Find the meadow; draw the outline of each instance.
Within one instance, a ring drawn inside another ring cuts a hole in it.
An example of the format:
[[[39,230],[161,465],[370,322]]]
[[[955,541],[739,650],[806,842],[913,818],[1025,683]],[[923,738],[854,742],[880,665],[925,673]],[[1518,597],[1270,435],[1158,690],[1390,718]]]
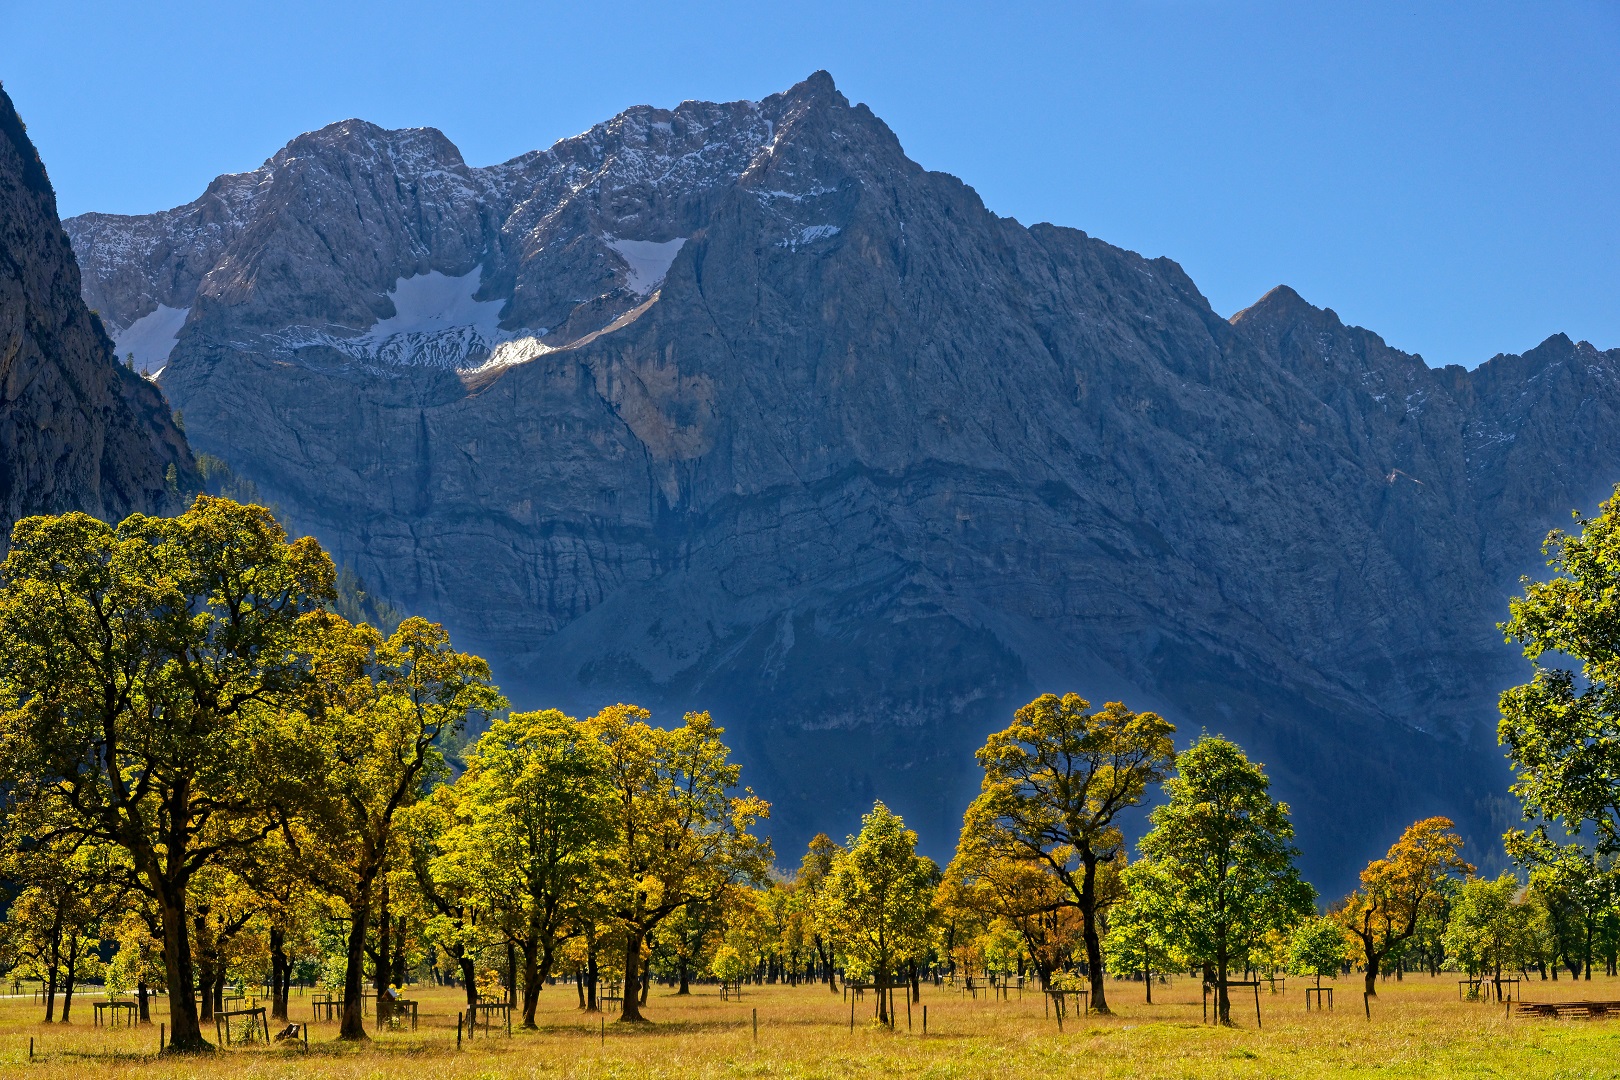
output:
[[[542,993],[538,1031],[482,1034],[456,1049],[457,990],[412,988],[422,1007],[418,1031],[382,1032],[362,1046],[337,1043],[335,1024],[314,1024],[308,1051],[290,1045],[238,1047],[195,1058],[157,1056],[159,1009],[150,1028],[97,1028],[91,1025],[91,998],[78,998],[72,1026],[40,1024],[41,1009],[27,997],[0,999],[0,1076],[52,1078],[296,1078],[300,1080],[389,1080],[400,1078],[646,1077],[691,1080],[714,1077],[925,1077],[982,1080],[1045,1076],[1126,1078],[1337,1077],[1611,1077],[1620,1075],[1620,1021],[1507,1018],[1503,1006],[1458,1000],[1454,975],[1386,980],[1365,1016],[1358,977],[1337,980],[1337,1009],[1306,1012],[1302,979],[1273,994],[1261,989],[1261,1030],[1255,1028],[1252,999],[1234,1001],[1234,1028],[1203,1025],[1198,981],[1180,977],[1155,988],[1155,1004],[1143,1003],[1140,984],[1121,982],[1109,987],[1116,1016],[1069,1016],[1062,1033],[1035,991],[1006,1000],[965,997],[949,985],[923,987],[929,1031],[923,1035],[921,1005],[912,1006],[910,1032],[902,1008],[894,1032],[878,1027],[872,1017],[871,995],[857,1006],[853,1033],[847,1001],[822,987],[751,986],[739,1001],[722,1001],[715,986],[697,986],[689,998],[655,987],[647,1005],[652,1024],[622,1025],[580,1012],[572,986],[549,987]],[[1524,995],[1531,1000],[1620,999],[1620,978],[1596,978],[1591,983],[1530,981]],[[308,997],[293,996],[293,1019],[309,1018]]]

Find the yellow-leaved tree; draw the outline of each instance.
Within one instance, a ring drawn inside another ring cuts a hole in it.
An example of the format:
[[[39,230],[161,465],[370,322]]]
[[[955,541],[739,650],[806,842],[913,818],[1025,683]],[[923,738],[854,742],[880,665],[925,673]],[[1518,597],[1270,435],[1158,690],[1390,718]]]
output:
[[[1071,694],[1045,694],[1016,712],[1011,727],[992,735],[976,756],[985,773],[980,794],[966,813],[963,836],[984,849],[1013,858],[1031,858],[1043,863],[1068,892],[1080,915],[1094,1011],[1108,1013],[1098,913],[1107,906],[1108,896],[1099,889],[1100,870],[1121,856],[1125,840],[1115,822],[1122,812],[1140,802],[1148,784],[1163,780],[1174,760],[1173,726],[1153,712],[1135,712],[1114,701],[1093,712],[1087,699]]]
[[[345,907],[348,915],[342,1039],[366,1039],[361,996],[368,928],[376,921],[379,957],[392,956],[386,868],[398,848],[404,861],[404,841],[394,830],[397,815],[425,797],[432,782],[447,771],[436,742],[441,734],[458,730],[470,716],[485,715],[507,704],[491,684],[488,665],[481,658],[455,651],[443,627],[413,616],[386,638],[367,625],[354,626],[335,614],[322,612],[315,640],[313,685],[306,695],[298,758],[306,782],[300,817],[283,835],[311,881]],[[387,987],[388,963],[375,966],[379,1000]]]
[[[644,945],[649,934],[674,912],[691,903],[713,903],[734,883],[764,884],[771,858],[770,843],[749,833],[754,823],[768,815],[769,805],[747,789],[735,796],[741,767],[729,761],[729,750],[720,739],[723,732],[706,712],[688,712],[679,727],[666,730],[649,725],[650,713],[632,704],[607,707],[587,723],[605,749],[610,799],[610,836],[604,850],[607,870],[599,907],[624,933],[624,982],[620,1021],[640,1023],[644,980]]]
[[[1356,940],[1365,975],[1365,993],[1376,997],[1378,976],[1385,956],[1415,935],[1426,915],[1445,901],[1447,879],[1472,873],[1474,868],[1460,857],[1463,841],[1448,818],[1436,816],[1419,821],[1408,827],[1383,858],[1373,861],[1361,872],[1360,887],[1339,904],[1333,913]]]

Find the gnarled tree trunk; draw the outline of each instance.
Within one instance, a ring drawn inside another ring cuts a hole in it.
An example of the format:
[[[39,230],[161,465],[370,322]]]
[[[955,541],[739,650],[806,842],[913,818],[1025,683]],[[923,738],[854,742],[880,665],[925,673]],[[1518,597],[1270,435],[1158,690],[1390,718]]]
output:
[[[371,881],[365,880],[360,883],[350,914],[350,927],[347,941],[343,1012],[339,1035],[340,1039],[361,1041],[369,1039],[364,1023],[363,1004],[363,974],[365,947],[371,908]]]

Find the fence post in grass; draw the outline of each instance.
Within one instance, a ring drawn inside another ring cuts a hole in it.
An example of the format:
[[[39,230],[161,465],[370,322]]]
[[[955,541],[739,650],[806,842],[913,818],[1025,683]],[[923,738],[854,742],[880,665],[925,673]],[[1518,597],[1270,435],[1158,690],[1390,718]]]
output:
[[[923,1004],[922,1027],[923,1035],[926,1036],[928,1024],[927,1014],[928,1006]]]
[[[852,1035],[854,1028],[854,1011],[855,1013],[853,996],[850,996],[850,1014],[849,1029]]]
[[[463,1014],[458,1010],[457,1021],[456,1048],[459,1052],[462,1046],[463,1026]]]
[[[907,1004],[908,1034],[912,1029],[912,1021],[911,998],[909,990],[904,991]]]
[[[163,1051],[166,1039],[166,1023],[160,1023],[160,1032],[159,1049],[160,1053]]]
[[[1370,996],[1364,991],[1364,1009],[1366,1014],[1366,1018],[1370,1021]]]
[[[600,1045],[605,1047],[605,1013],[600,1018]]]
[[[35,1041],[34,1037],[30,1037],[29,1052],[29,1059],[31,1063],[34,1059],[34,1047]]]
[[[758,1037],[758,1026],[757,1007],[752,1010],[753,1040],[757,1045]]]

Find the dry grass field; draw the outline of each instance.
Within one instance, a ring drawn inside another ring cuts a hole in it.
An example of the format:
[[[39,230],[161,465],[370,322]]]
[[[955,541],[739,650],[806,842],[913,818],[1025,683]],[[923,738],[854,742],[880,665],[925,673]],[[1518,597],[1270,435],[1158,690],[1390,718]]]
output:
[[[822,988],[764,987],[749,991],[740,1002],[721,1001],[714,987],[700,987],[687,999],[656,988],[647,1009],[653,1024],[628,1028],[577,1012],[572,987],[543,993],[539,1031],[478,1038],[455,1050],[455,992],[413,990],[423,1009],[418,1032],[383,1033],[361,1048],[334,1043],[335,1025],[316,1025],[308,1054],[289,1046],[236,1048],[196,1061],[158,1058],[156,1028],[93,1028],[89,998],[76,1001],[72,1026],[39,1024],[39,1008],[28,999],[0,999],[0,1076],[8,1078],[295,1078],[301,1080],[363,1080],[561,1077],[648,1077],[693,1080],[715,1077],[930,1077],[975,1080],[1055,1076],[1127,1078],[1332,1077],[1620,1077],[1620,1020],[1507,1020],[1502,1007],[1458,1001],[1453,977],[1417,977],[1383,983],[1370,1020],[1363,1013],[1358,980],[1340,980],[1336,1011],[1305,1013],[1301,981],[1274,995],[1261,990],[1262,1030],[1255,1029],[1252,1002],[1234,1009],[1238,1027],[1222,1030],[1201,1025],[1198,984],[1186,978],[1156,989],[1156,1005],[1145,1005],[1137,983],[1111,987],[1117,1016],[1070,1018],[1061,1034],[1034,992],[1009,1001],[964,998],[948,987],[924,987],[930,1031],[923,1036],[920,1006],[891,1033],[872,1024],[870,1000],[858,1006],[853,1034],[844,1000]],[[1620,999],[1620,978],[1585,983],[1532,981],[1525,992],[1529,999]],[[294,997],[294,1019],[308,1018],[307,1000]],[[28,1062],[28,1038],[35,1039],[35,1061]]]

